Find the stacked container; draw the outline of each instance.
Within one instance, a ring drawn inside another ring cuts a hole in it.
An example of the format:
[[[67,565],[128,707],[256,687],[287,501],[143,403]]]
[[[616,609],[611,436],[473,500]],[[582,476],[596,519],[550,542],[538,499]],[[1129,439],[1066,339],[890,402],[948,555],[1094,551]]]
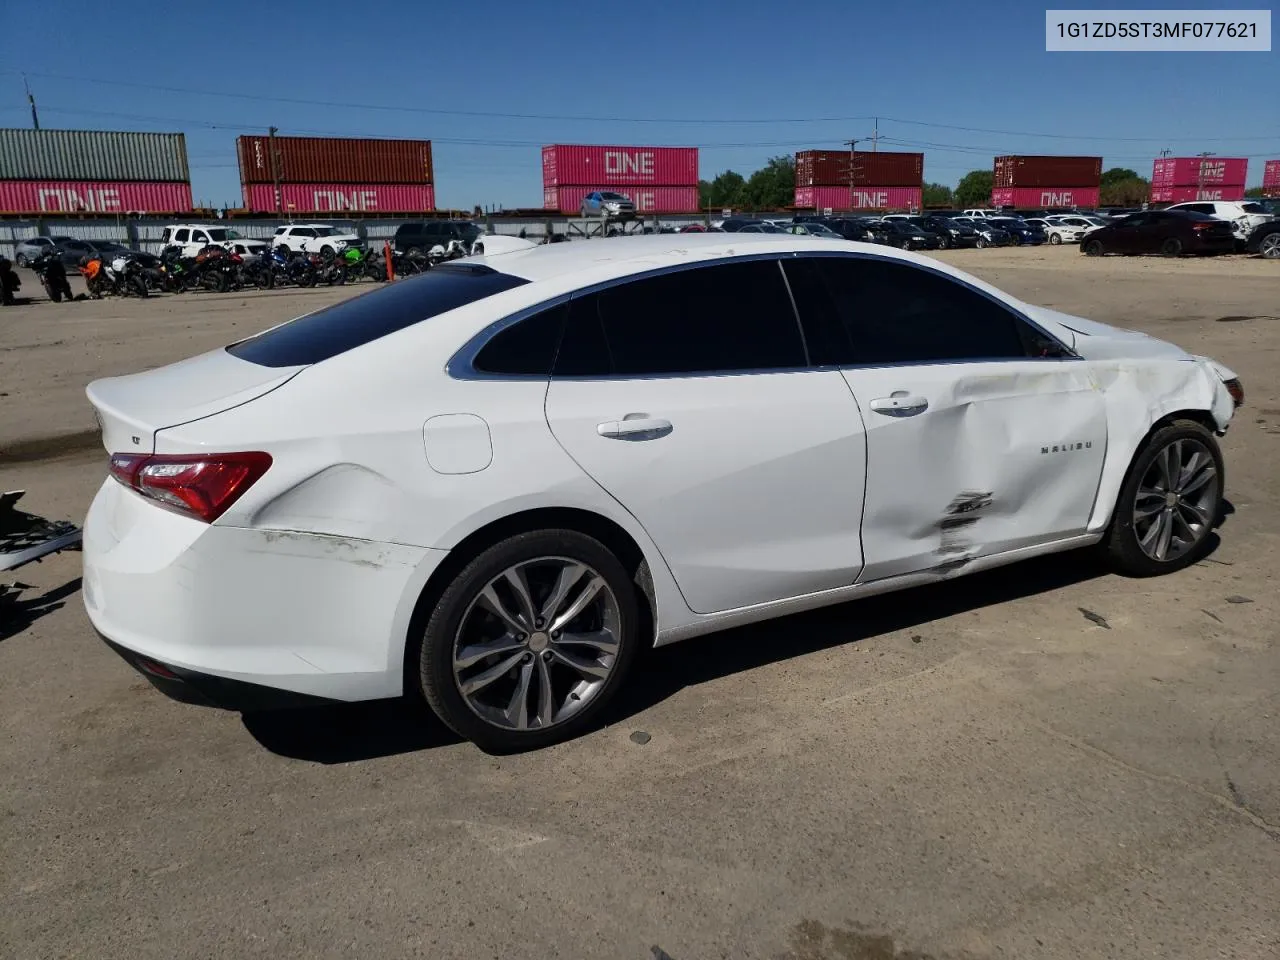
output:
[[[992,206],[1023,208],[1094,207],[1098,206],[1102,161],[1102,157],[1072,156],[1023,156],[1007,155],[994,158]]]
[[[1269,160],[1265,162],[1262,185],[1264,197],[1280,197],[1280,159],[1275,160]]]
[[[1152,202],[1184,202],[1200,200],[1241,200],[1244,196],[1247,168],[1247,158],[1198,157],[1158,159],[1154,161],[1150,198]]]
[[[798,208],[829,209],[843,211],[857,209],[920,209],[922,202],[923,154],[915,153],[812,150],[797,152],[795,160],[796,180],[794,205]]]
[[[629,196],[638,214],[695,213],[699,208],[698,183],[698,149],[691,147],[650,147],[575,145],[556,144],[542,147],[543,208],[565,214],[580,214],[583,200],[590,192],[606,190]]]
[[[192,208],[189,168],[184,134],[173,134],[67,130],[0,129],[0,214],[164,214],[186,212]]]
[[[434,183],[431,140],[241,136],[236,140],[244,207],[251,212],[288,215],[307,214],[396,213],[414,214],[435,210]]]

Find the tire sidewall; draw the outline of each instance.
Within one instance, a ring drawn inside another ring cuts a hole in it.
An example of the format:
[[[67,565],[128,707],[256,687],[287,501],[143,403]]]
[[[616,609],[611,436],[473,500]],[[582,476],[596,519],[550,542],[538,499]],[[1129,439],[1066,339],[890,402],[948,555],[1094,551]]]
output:
[[[598,540],[572,530],[544,530],[516,535],[484,551],[459,572],[445,588],[435,605],[422,634],[417,675],[421,692],[442,723],[488,752],[518,752],[573,738],[593,726],[623,684],[642,643],[638,630],[641,622],[635,584],[620,561]],[[545,730],[513,731],[490,726],[472,711],[458,689],[453,672],[453,643],[462,620],[479,590],[510,566],[542,557],[568,557],[585,563],[602,575],[617,600],[621,622],[618,654],[612,673],[593,701],[564,723]]]

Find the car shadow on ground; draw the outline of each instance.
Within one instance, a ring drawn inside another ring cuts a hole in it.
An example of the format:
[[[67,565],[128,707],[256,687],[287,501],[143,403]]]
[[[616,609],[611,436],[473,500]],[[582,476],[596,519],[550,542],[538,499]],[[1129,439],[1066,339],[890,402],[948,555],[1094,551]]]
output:
[[[875,636],[925,625],[956,614],[1048,592],[1103,576],[1109,570],[1091,551],[1072,551],[897,593],[864,599],[721,632],[646,652],[602,723],[620,723],[658,704],[685,688],[820,650],[858,642]],[[263,746],[278,755],[325,764],[345,763],[456,744],[460,741],[416,698],[243,715],[245,729]]]
[[[42,617],[63,607],[66,599],[81,589],[81,578],[77,577],[64,584],[36,596],[22,596],[30,589],[20,586],[5,597],[6,584],[0,584],[0,641],[10,638],[25,630]]]

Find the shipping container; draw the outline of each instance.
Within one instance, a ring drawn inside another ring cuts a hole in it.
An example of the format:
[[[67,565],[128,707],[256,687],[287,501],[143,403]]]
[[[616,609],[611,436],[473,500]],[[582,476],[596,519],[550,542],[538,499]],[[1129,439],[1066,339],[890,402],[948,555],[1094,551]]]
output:
[[[1164,158],[1154,160],[1152,184],[1158,186],[1236,185],[1246,183],[1248,162],[1246,158],[1192,157],[1188,158]]]
[[[0,180],[0,213],[72,213],[151,214],[185,213],[192,209],[192,197],[190,184],[174,182],[107,181]]]
[[[894,152],[856,152],[828,150],[799,151],[795,157],[795,181],[797,187],[821,186],[921,186],[923,182],[923,154]]]
[[[872,209],[897,210],[919,210],[922,206],[922,191],[920,187],[889,186],[859,186],[852,188],[845,186],[807,186],[795,188],[795,207],[820,211],[829,208],[834,211],[842,211]]]
[[[368,212],[411,213],[429,212],[435,209],[434,187],[429,184],[309,184],[281,183],[280,212],[286,214],[307,213],[323,214]],[[274,184],[242,184],[244,207],[251,212],[275,214],[277,210]]]
[[[681,186],[639,184],[641,185],[609,185],[608,189],[629,197],[635,205],[637,214],[656,213],[661,214],[696,213],[699,209],[699,195],[697,185]],[[583,198],[600,187],[594,186],[544,186],[544,209],[575,215],[580,213]]]
[[[1265,197],[1280,196],[1280,159],[1265,161],[1262,185]]]
[[[698,149],[694,147],[660,147],[568,145],[559,144],[542,147],[543,187],[588,185],[588,189],[614,188],[620,185],[695,186],[698,182]]]
[[[281,183],[396,184],[434,184],[431,141],[350,138],[241,136],[236,140],[241,184],[273,184],[277,176]],[[274,144],[279,168],[273,171],[270,152]]]
[[[1064,156],[1001,156],[995,158],[993,186],[997,188],[1022,187],[1097,187],[1100,183],[1102,157]]]
[[[39,180],[188,182],[190,177],[184,134],[70,130],[0,129],[0,180],[30,181]]]
[[[1096,208],[1099,203],[1099,188],[1095,186],[1089,187],[1069,186],[1055,187],[1006,187],[993,189],[991,203],[995,207],[1033,208]]]
[[[1220,200],[1225,201],[1239,201],[1244,199],[1245,185],[1239,184],[1198,187],[1193,185],[1175,186],[1152,186],[1150,196],[1151,202],[1162,203],[1173,203]]]

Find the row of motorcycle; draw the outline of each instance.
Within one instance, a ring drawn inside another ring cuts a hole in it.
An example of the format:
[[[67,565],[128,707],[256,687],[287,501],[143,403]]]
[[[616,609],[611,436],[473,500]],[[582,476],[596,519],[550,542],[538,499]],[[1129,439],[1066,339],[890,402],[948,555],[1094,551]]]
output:
[[[109,296],[146,297],[157,292],[180,293],[196,290],[227,292],[248,289],[272,289],[285,286],[308,287],[343,284],[364,280],[383,282],[391,278],[420,274],[442,260],[456,258],[465,252],[449,250],[442,256],[391,253],[391,268],[388,272],[387,254],[352,246],[337,254],[315,254],[266,248],[261,255],[247,257],[217,245],[209,245],[194,256],[186,256],[178,245],[165,248],[159,257],[129,252],[110,257],[83,257],[78,265],[90,298],[97,299]],[[29,262],[53,303],[72,299],[65,266],[56,254],[50,253]]]

